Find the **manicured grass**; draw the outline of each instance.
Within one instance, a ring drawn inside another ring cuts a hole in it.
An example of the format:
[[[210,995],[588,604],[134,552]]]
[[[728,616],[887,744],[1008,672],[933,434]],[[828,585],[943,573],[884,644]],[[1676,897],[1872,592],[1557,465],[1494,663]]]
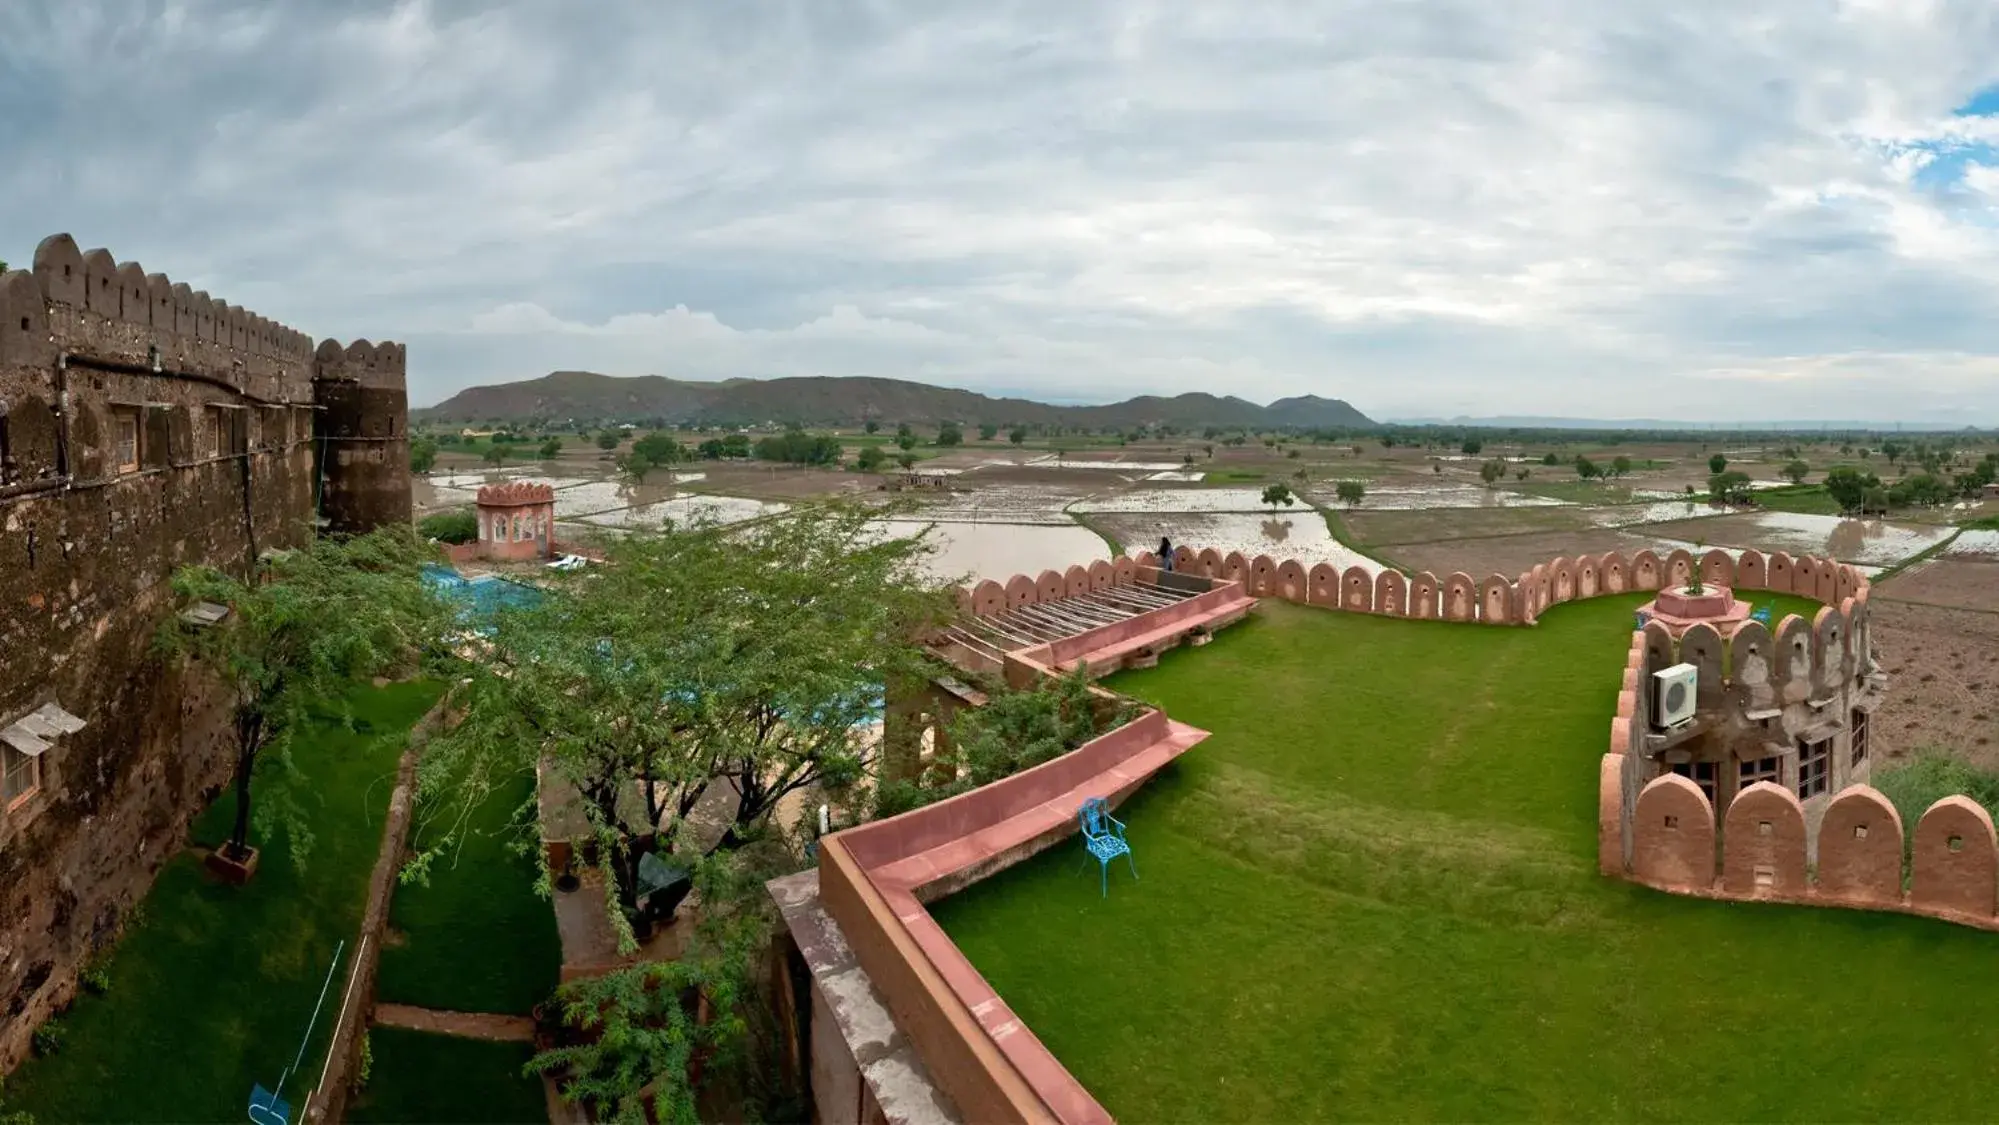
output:
[[[539,1123],[548,1120],[543,1088],[539,1079],[523,1077],[523,1068],[533,1055],[530,1044],[473,1040],[397,1028],[373,1027],[369,1032],[373,1062],[368,1086],[348,1107],[346,1119],[355,1122],[408,1123]]]
[[[550,995],[557,983],[561,958],[560,941],[550,903],[534,891],[536,860],[515,850],[519,837],[512,818],[533,793],[534,777],[526,773],[495,790],[465,826],[462,847],[434,863],[427,885],[400,885],[391,906],[391,926],[402,943],[384,948],[377,982],[380,1000],[448,1010],[525,1014]]]
[[[1999,1041],[1965,1031],[1999,1000],[1994,935],[1915,918],[1845,911],[1718,903],[1657,894],[1595,873],[1598,768],[1638,595],[1556,606],[1535,629],[1500,629],[1340,614],[1271,602],[1203,649],[1171,652],[1155,670],[1122,675],[1113,685],[1214,733],[1124,806],[1140,881],[1115,864],[1107,900],[1072,841],[932,907],[942,924],[1030,1027],[1116,1117],[1137,1122],[1469,1119],[1970,1120],[1992,1114],[1984,1077],[1999,1063]]]
[[[285,839],[262,840],[261,869],[245,887],[230,887],[210,877],[192,853],[169,861],[144,903],[144,921],[128,931],[107,964],[111,985],[105,997],[84,996],[63,1019],[67,1041],[57,1053],[24,1066],[8,1080],[9,1106],[31,1111],[42,1123],[94,1121],[240,1121],[254,1081],[270,1087],[292,1062],[339,941],[351,957],[406,730],[437,700],[441,685],[418,682],[357,690],[352,700],[363,729],[350,731],[329,724],[294,748],[304,778],[299,799],[315,840],[304,867],[295,862]],[[299,1076],[284,1091],[296,1104],[317,1076],[338,1003],[338,975]],[[196,821],[195,840],[221,841],[234,818],[233,789]]]

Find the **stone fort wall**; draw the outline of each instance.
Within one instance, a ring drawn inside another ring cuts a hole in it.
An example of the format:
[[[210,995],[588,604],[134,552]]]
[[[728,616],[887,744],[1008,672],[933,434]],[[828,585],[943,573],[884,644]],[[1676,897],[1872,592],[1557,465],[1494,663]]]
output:
[[[307,335],[98,250],[82,252],[68,235],[43,240],[29,270],[0,273],[0,605],[0,728],[51,702],[87,722],[39,756],[33,787],[0,803],[0,1072],[20,1061],[33,1028],[70,998],[78,970],[113,940],[162,863],[181,845],[189,821],[230,772],[226,709],[209,686],[150,657],[152,635],[172,606],[168,578],[180,565],[204,563],[241,572],[263,551],[297,545],[310,535],[324,495],[333,526],[356,529],[409,516],[402,388],[403,350],[398,344],[315,345]],[[378,458],[339,455],[361,444],[381,449]]]

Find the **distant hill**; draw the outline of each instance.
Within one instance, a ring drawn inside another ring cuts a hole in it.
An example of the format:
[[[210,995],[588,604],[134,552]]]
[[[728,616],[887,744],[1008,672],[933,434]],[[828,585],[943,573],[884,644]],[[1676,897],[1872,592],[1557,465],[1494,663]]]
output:
[[[1344,401],[1309,395],[1279,400],[1266,407],[1236,397],[1194,393],[1170,397],[1144,396],[1105,405],[1053,405],[1020,398],[995,398],[965,390],[892,379],[852,377],[818,377],[692,382],[657,376],[617,377],[582,371],[558,371],[537,379],[469,388],[432,407],[412,411],[413,420],[439,423],[539,419],[580,423],[658,417],[680,424],[743,425],[794,423],[805,425],[854,425],[873,419],[886,423],[983,422],[1097,427],[1154,424],[1182,427],[1311,428],[1370,427],[1375,423]]]

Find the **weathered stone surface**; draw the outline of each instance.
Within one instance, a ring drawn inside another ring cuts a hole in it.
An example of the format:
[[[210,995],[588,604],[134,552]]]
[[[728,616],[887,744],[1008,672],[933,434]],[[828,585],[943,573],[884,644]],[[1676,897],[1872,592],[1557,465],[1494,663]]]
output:
[[[263,550],[297,545],[314,520],[316,492],[344,530],[410,519],[403,352],[399,344],[373,347],[357,371],[343,349],[329,366],[313,354],[301,335],[96,250],[86,257],[67,235],[57,235],[37,247],[32,271],[0,274],[0,390],[12,468],[0,488],[0,726],[52,700],[89,723],[42,755],[41,790],[0,818],[0,1072],[19,1060],[34,1028],[73,993],[78,968],[116,938],[128,913],[232,766],[226,716],[210,686],[160,662],[149,649],[155,629],[174,606],[166,583],[176,567],[201,562],[241,573]],[[137,470],[122,473],[113,446],[123,425],[138,437]]]

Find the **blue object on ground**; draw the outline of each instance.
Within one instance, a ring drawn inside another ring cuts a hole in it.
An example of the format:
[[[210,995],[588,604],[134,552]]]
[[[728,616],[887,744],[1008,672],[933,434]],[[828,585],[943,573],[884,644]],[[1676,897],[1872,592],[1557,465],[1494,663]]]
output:
[[[266,1090],[259,1084],[253,1084],[248,1110],[248,1118],[255,1125],[287,1125],[291,1106],[276,1094]]]
[[[1137,879],[1132,852],[1125,838],[1125,825],[1109,815],[1105,799],[1092,796],[1079,807],[1079,822],[1089,855],[1100,861],[1100,889],[1103,897],[1107,897],[1107,873],[1109,861],[1121,854],[1126,858],[1133,878]]]
[[[506,606],[530,606],[541,600],[541,591],[524,583],[488,575],[468,578],[449,567],[433,563],[423,568],[423,577],[438,593],[465,607],[461,615],[466,617],[487,616]]]
[[[1754,607],[1750,618],[1766,625],[1770,624],[1772,620],[1772,607],[1768,605]]]
[[[345,943],[343,938],[338,944],[293,1063],[282,1072],[274,1089],[268,1090],[254,1082],[247,1109],[247,1116],[254,1125],[289,1125],[290,1104],[280,1096],[288,1078],[298,1071],[303,1059],[335,972],[339,966]]]

